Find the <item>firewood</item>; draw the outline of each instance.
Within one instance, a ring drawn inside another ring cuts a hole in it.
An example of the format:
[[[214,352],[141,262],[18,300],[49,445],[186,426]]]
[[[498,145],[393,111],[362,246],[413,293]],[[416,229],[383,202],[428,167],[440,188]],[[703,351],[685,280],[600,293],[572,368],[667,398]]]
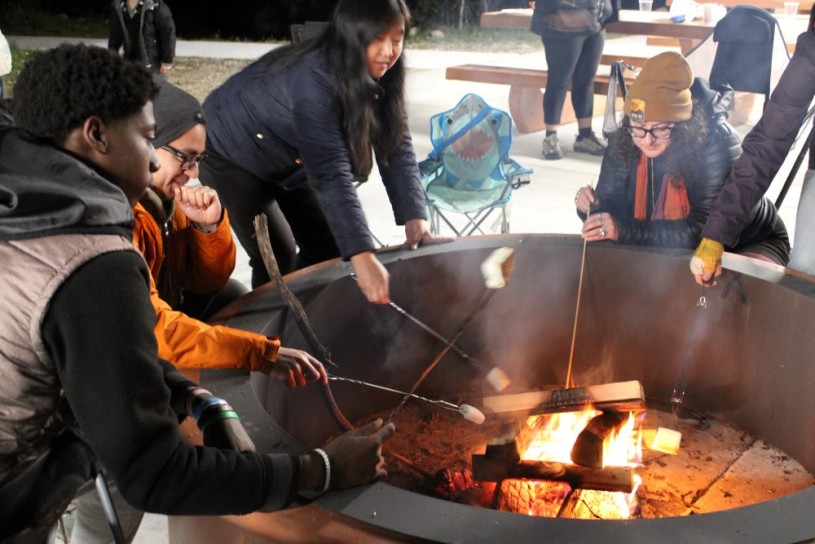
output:
[[[592,418],[576,439],[570,454],[571,459],[575,464],[588,467],[603,468],[603,447],[605,439],[627,419],[624,415],[611,409],[599,415]]]
[[[592,489],[606,491],[619,491],[629,493],[633,490],[633,469],[626,467],[617,467],[601,469],[597,469],[553,462],[525,460],[514,463],[490,458],[485,455],[472,455],[473,480],[499,482],[499,481],[512,478],[537,479],[568,482],[572,488]]]
[[[559,412],[579,411],[591,406],[601,410],[612,409],[625,412],[642,410],[645,406],[645,396],[642,386],[638,380],[611,383],[574,388],[558,389],[485,397],[483,403],[485,408],[497,414],[512,416],[541,414]]]

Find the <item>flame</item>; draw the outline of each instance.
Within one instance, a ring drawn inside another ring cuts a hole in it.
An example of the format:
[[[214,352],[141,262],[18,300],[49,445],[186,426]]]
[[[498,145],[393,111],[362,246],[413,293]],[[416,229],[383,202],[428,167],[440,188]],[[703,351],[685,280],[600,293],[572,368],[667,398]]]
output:
[[[532,435],[529,446],[521,458],[528,460],[551,461],[569,464],[573,464],[570,457],[571,450],[578,436],[592,418],[602,413],[592,407],[582,411],[528,417],[525,423]],[[642,454],[642,434],[637,416],[631,412],[625,422],[607,437],[604,443],[603,460],[603,467],[634,467],[641,466]],[[631,493],[579,490],[584,501],[590,496],[595,504],[602,504],[601,511],[593,514],[604,519],[629,519],[638,509],[636,491],[642,481],[641,477],[635,474],[635,486]],[[531,498],[527,514],[532,515],[547,515],[542,507],[542,503],[551,501],[558,494],[550,482],[536,482],[527,488]],[[550,506],[545,510],[552,511]]]

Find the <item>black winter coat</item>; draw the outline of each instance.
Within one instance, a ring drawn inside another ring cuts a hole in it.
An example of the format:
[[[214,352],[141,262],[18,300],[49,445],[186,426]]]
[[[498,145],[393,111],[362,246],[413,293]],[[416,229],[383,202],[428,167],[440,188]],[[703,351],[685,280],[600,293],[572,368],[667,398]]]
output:
[[[140,31],[138,37],[130,36],[127,31],[126,16],[127,7],[125,0],[114,0],[111,5],[111,9],[108,48],[118,52],[123,47],[123,57],[135,61],[144,63],[145,67],[154,72],[159,72],[161,64],[169,65],[173,63],[176,46],[176,32],[171,10],[165,2],[157,0],[140,0],[141,8],[138,15]]]
[[[708,139],[697,154],[699,167],[697,179],[687,179],[687,192],[690,205],[690,214],[684,220],[638,220],[634,218],[634,208],[636,188],[637,162],[619,163],[612,155],[610,146],[604,157],[596,190],[601,203],[599,211],[611,213],[617,227],[619,243],[680,248],[695,248],[701,240],[703,228],[713,205],[732,167],[741,151],[739,138],[732,127],[725,121],[727,104],[722,95],[710,89],[706,81],[697,78],[691,90],[695,100],[701,102],[711,123]],[[738,250],[774,236],[778,217],[773,204],[766,199],[756,205],[756,211],[750,226],[750,236],[742,240],[738,247],[729,246],[731,250]],[[672,152],[670,147],[665,154],[652,160],[649,166],[654,169],[655,191],[654,199],[659,194],[667,160],[667,155]],[[619,133],[614,137],[628,137],[628,134]],[[653,212],[649,201],[648,216]],[[788,245],[784,256],[788,259]]]
[[[730,247],[743,243],[745,237],[749,237],[758,207],[765,198],[761,199],[787,156],[800,128],[815,93],[815,34],[811,31],[799,35],[795,52],[772,94],[760,120],[745,138],[742,145],[743,153],[736,163],[725,185],[715,202],[702,232],[704,237],[718,241]]]

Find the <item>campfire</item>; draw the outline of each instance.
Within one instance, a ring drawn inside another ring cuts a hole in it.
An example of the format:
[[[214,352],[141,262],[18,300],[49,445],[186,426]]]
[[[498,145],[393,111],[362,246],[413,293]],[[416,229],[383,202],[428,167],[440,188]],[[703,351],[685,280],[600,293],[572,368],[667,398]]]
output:
[[[455,414],[416,403],[407,405],[394,421],[399,431],[387,446],[389,483],[412,491],[465,504],[531,516],[613,520],[677,516],[718,511],[782,496],[813,485],[813,476],[785,454],[725,423],[708,420],[700,416],[681,418],[652,407],[647,412],[635,396],[614,402],[600,400],[596,405],[575,410],[501,418],[488,410],[498,402],[514,407],[504,413],[513,414],[520,397],[504,395],[485,400],[486,422],[480,426],[469,424]],[[666,455],[654,435],[674,433],[682,435],[682,447]],[[560,393],[555,393],[557,402],[544,405],[565,410],[571,406]],[[532,393],[534,400],[551,399],[552,390]],[[754,488],[756,480],[763,482],[760,493]],[[616,411],[613,406],[630,408]],[[522,393],[528,402],[530,393]]]
[[[633,470],[641,465],[642,451],[641,417],[645,402],[641,385],[637,381],[578,389],[546,391],[539,394],[506,395],[485,399],[485,405],[500,413],[509,413],[532,408],[532,415],[525,417],[517,430],[491,440],[483,455],[475,454],[472,458],[473,475],[475,480],[500,482],[496,504],[499,509],[519,513],[552,517],[563,516],[568,505],[573,512],[577,505],[594,505],[589,508],[603,519],[627,519],[636,507],[635,493],[638,480]],[[625,407],[635,411],[622,412],[616,408]]]

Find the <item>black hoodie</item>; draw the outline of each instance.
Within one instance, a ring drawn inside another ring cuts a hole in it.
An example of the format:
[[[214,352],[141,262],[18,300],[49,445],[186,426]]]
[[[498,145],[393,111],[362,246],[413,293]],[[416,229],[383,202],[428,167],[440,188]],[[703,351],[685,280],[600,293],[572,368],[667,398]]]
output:
[[[148,272],[143,259],[136,251],[116,251],[93,258],[68,277],[52,297],[40,329],[46,348],[55,365],[65,398],[80,430],[127,500],[137,508],[164,514],[205,515],[242,514],[261,509],[274,509],[286,506],[293,496],[295,458],[285,454],[263,455],[189,446],[178,430],[178,416],[171,408],[171,396],[180,394],[192,383],[159,358],[153,330],[155,315],[149,300]],[[11,239],[27,239],[79,232],[90,234],[119,233],[131,239],[132,213],[124,194],[92,168],[65,151],[36,141],[15,128],[0,128],[0,245]],[[5,517],[15,509],[5,504],[0,519],[0,537],[10,528]],[[12,270],[14,262],[0,264]],[[6,308],[7,318],[14,310]]]

